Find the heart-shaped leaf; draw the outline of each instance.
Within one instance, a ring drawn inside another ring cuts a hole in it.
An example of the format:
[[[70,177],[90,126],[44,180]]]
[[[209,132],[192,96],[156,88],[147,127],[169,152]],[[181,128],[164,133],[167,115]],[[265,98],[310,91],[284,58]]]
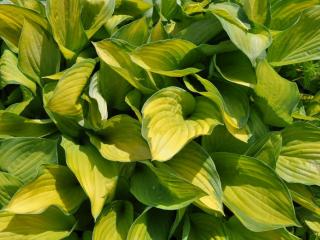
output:
[[[173,87],[168,87],[157,92],[148,99],[145,103],[142,110],[143,117],[142,122],[142,134],[149,144],[153,160],[166,161],[170,159],[184,147],[188,142],[197,137],[203,135],[208,135],[211,133],[215,126],[221,124],[221,117],[218,109],[215,104],[208,99],[201,97],[194,98],[191,94],[181,88]]]

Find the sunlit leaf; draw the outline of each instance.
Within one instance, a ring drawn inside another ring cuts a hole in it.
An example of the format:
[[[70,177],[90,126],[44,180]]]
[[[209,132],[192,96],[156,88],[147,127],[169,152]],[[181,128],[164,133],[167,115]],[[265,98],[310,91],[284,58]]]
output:
[[[133,221],[133,208],[130,202],[124,201],[116,201],[108,205],[99,218],[99,219],[94,228],[92,240],[97,240],[108,239],[117,240],[121,240],[126,239],[127,234]]]
[[[176,155],[169,161],[165,163],[179,175],[194,185],[198,187],[208,194],[194,203],[205,211],[210,213],[219,212],[223,213],[222,200],[222,192],[220,180],[219,176],[217,172],[214,164],[210,156],[200,146],[194,142],[192,142],[187,145]]]
[[[165,40],[152,43],[144,45],[134,50],[130,56],[134,62],[146,70],[152,72],[168,76],[175,77],[180,77],[194,73],[199,72],[200,69],[190,66],[184,66],[185,61],[192,56],[192,50],[196,48],[196,45],[188,41],[179,39],[174,39],[170,40]]]
[[[256,96],[255,101],[262,113],[265,122],[271,125],[276,126],[282,127],[292,123],[293,120],[291,116],[295,107],[297,106],[299,99],[299,91],[296,83],[291,82],[283,78],[264,60],[259,63],[256,70],[257,78],[257,84],[254,89]]]
[[[151,157],[148,145],[146,141],[142,138],[141,133],[141,128],[140,123],[136,120],[132,118],[127,115],[118,115],[113,117],[105,124],[104,128],[100,130],[98,136],[94,136],[93,134],[90,134],[90,140],[93,145],[98,149],[102,156],[109,160],[115,161],[126,162],[144,160],[150,159]]]
[[[282,132],[283,146],[281,150],[280,155],[277,162],[276,169],[277,173],[284,179],[289,182],[306,184],[307,185],[320,185],[320,177],[319,173],[320,163],[319,159],[320,153],[320,148],[318,147],[320,143],[320,128],[306,123],[297,123],[293,125],[288,127]]]
[[[227,33],[232,41],[244,54],[248,56],[254,66],[257,58],[262,55],[265,51],[271,44],[271,35],[266,29],[262,28],[252,30],[250,26],[246,23],[243,22],[236,16],[241,15],[241,9],[238,5],[230,3],[222,3],[218,4],[214,4],[210,9],[219,19],[224,29]]]
[[[47,166],[34,181],[23,186],[12,198],[4,210],[16,214],[38,214],[43,212],[51,206],[54,205],[66,212],[72,212],[76,210],[84,199],[84,194],[80,186],[76,184],[76,180],[70,171],[65,166]]]
[[[97,151],[93,146],[89,144],[83,145],[78,145],[67,139],[63,137],[62,144],[65,151],[67,165],[75,175],[83,189],[89,197],[91,204],[91,211],[94,218],[96,219],[100,213],[105,203],[111,201],[114,195],[115,189],[116,188],[119,171],[119,166],[115,163],[110,162],[104,159]]]
[[[75,64],[65,72],[59,81],[46,107],[52,112],[66,116],[76,116],[80,114],[82,110],[79,102],[79,98],[88,81],[91,74],[93,70],[95,65],[95,61],[91,59],[87,59]]]
[[[54,0],[47,0],[47,14],[52,30],[53,36],[65,58],[70,59],[74,58],[76,54],[84,47],[88,40],[81,21],[81,0],[62,0],[58,1]]]
[[[272,169],[263,163],[256,159],[231,153],[213,153],[215,163],[222,182],[224,203],[234,213],[244,226],[253,231],[257,232],[268,231],[289,226],[295,226],[299,225],[296,219],[292,201],[288,189]]]
[[[34,24],[38,24],[47,30],[49,29],[48,22],[41,16],[35,12],[25,8],[20,7],[13,5],[0,4],[0,18],[1,22],[0,27],[0,37],[4,39],[10,46],[14,48],[15,51],[18,51],[18,47],[20,35],[24,24],[24,19],[31,20]]]
[[[114,11],[115,5],[115,0],[86,0],[82,1],[82,6],[81,19],[83,26],[86,31],[87,36],[89,39],[110,19]]]
[[[145,43],[146,43],[147,40],[149,36],[148,26],[147,19],[145,18],[141,18],[128,24],[122,27],[112,35],[112,38],[120,39],[125,41],[135,46],[139,46]]]
[[[94,43],[98,56],[115,71],[122,77],[126,80],[134,87],[138,89],[144,93],[150,94],[154,91],[150,85],[147,79],[147,75],[145,71],[134,63],[130,58],[129,54],[132,49],[132,47],[125,42],[112,40],[107,39],[100,42]]]
[[[30,79],[21,72],[18,67],[18,59],[14,53],[9,50],[5,49],[0,59],[0,88],[2,88],[7,85],[11,84],[22,85],[26,87],[32,91],[34,94],[36,91],[36,84]]]
[[[274,66],[280,66],[320,59],[320,54],[318,50],[320,46],[320,30],[318,27],[320,23],[320,6],[318,5],[303,12],[299,20],[295,25],[280,33],[276,36],[274,40],[268,51],[268,59],[270,63]]]
[[[0,239],[3,240],[11,239],[14,240],[29,240],[42,239],[53,240],[62,239],[70,234],[76,222],[75,218],[71,215],[67,216],[58,209],[51,207],[44,212],[40,214],[15,214],[3,211],[0,214]]]
[[[215,126],[221,124],[221,117],[218,108],[210,100],[203,97],[194,98],[191,94],[181,88],[173,87],[168,87],[159,91],[149,98],[145,103],[142,110],[143,117],[142,122],[142,134],[149,144],[152,157],[153,160],[165,161],[168,160],[183,148],[188,142],[197,137],[203,135],[208,135],[211,133]]]

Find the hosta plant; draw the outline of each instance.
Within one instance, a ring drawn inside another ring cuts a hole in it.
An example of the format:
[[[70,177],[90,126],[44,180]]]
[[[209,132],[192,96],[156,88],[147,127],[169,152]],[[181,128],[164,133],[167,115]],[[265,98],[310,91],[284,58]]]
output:
[[[317,240],[320,236],[320,0],[242,0],[226,1],[156,0],[12,0],[0,3],[0,240],[90,240]]]

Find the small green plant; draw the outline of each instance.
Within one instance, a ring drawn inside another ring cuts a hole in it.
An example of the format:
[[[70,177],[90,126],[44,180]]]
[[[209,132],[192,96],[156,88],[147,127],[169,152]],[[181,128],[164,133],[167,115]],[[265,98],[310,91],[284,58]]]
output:
[[[161,0],[157,1],[131,0],[11,0],[0,3],[0,240],[38,240],[79,239],[90,240],[276,240],[319,239],[320,225],[320,0],[254,0],[220,1]]]

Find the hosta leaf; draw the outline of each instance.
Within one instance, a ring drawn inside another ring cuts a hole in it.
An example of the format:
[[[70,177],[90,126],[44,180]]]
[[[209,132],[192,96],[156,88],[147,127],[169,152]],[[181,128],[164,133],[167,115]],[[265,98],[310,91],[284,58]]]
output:
[[[53,74],[59,71],[60,65],[60,52],[53,39],[46,30],[45,30],[40,26],[30,21],[25,20],[19,43],[19,67],[23,73],[27,75],[31,79],[36,82],[40,84],[41,77]]]
[[[177,15],[181,10],[181,8],[178,3],[177,1],[173,0],[162,0],[158,2],[158,6],[159,6],[160,13],[165,19],[169,19],[173,18],[173,16]]]
[[[23,86],[20,86],[19,88],[21,92],[22,96],[22,98],[20,102],[17,102],[10,105],[5,109],[7,113],[8,112],[10,112],[19,115],[24,112],[27,108],[28,106],[32,106],[33,101],[35,100],[32,92],[27,88]]]
[[[63,0],[59,1],[51,0],[47,0],[47,14],[52,30],[53,36],[65,58],[70,59],[74,58],[76,53],[80,51],[84,47],[88,40],[85,32],[81,22],[81,9],[80,0]]]
[[[24,19],[30,20],[48,30],[48,23],[45,19],[35,12],[28,9],[19,7],[14,5],[8,5],[0,4],[0,18],[1,22],[0,27],[0,37],[17,51],[18,49],[19,40],[22,28],[24,23]]]
[[[100,92],[99,85],[99,73],[95,73],[92,77],[90,81],[87,101],[89,103],[87,116],[91,127],[94,129],[100,129],[104,123],[108,118],[108,110],[107,103],[103,97]]]
[[[264,25],[268,23],[268,20],[270,20],[270,5],[269,0],[242,0],[244,6],[244,10],[249,19],[254,22],[259,24]]]
[[[186,240],[196,240],[200,239],[203,240],[207,239],[214,240],[228,240],[232,239],[230,231],[227,228],[222,219],[216,218],[207,214],[201,213],[194,213],[189,215],[189,219],[188,217],[189,222],[185,223],[184,228],[184,235]]]
[[[84,194],[80,186],[76,184],[74,177],[67,167],[61,166],[47,166],[37,178],[32,182],[25,185],[19,189],[5,208],[5,211],[17,214],[38,214],[43,212],[51,206],[54,205],[66,212],[73,212],[79,207],[84,198]]]
[[[313,213],[305,209],[299,209],[297,215],[298,213],[299,217],[304,224],[309,228],[318,236],[320,235],[320,215]]]
[[[7,85],[11,84],[22,85],[26,87],[32,91],[34,94],[36,91],[36,84],[22,73],[19,69],[18,66],[18,59],[14,53],[9,50],[5,49],[0,59],[0,88],[2,88]]]
[[[130,202],[124,201],[115,201],[106,207],[99,219],[94,228],[92,240],[96,240],[109,239],[116,240],[120,240],[127,239],[126,237],[134,218],[133,213],[133,208]]]
[[[177,210],[176,213],[174,221],[171,226],[169,237],[170,239],[174,234],[175,236],[175,233],[177,229],[180,225],[180,224],[182,221],[184,219],[187,208],[181,208]]]
[[[194,75],[195,79],[201,84],[200,90],[196,89],[197,85],[197,81],[194,85],[188,78],[183,79],[187,88],[191,91],[202,95],[209,99],[218,106],[227,128],[234,135],[239,138],[236,131],[246,126],[248,120],[249,114],[249,105],[248,98],[245,91],[237,87],[233,86],[228,87],[228,85],[221,85],[219,91],[212,82],[203,78],[198,75]],[[249,140],[245,137],[244,141]],[[244,139],[241,136],[240,139]]]
[[[251,142],[257,141],[265,136],[269,131],[269,127],[264,121],[263,123],[262,117],[260,113],[256,107],[251,106],[249,119],[248,124],[250,131],[251,134],[252,132],[252,136],[250,139]]]
[[[295,236],[285,229],[277,229],[272,231],[260,232],[253,232],[244,227],[241,223],[236,217],[231,217],[227,224],[228,228],[232,231],[233,236],[237,239],[246,240],[293,240],[297,240],[301,239],[296,236]]]
[[[110,19],[114,11],[115,5],[115,0],[85,0],[83,1],[82,2],[82,7],[81,18],[83,26],[86,31],[86,32],[88,39],[89,39]]]
[[[142,240],[168,239],[171,225],[174,216],[172,211],[163,211],[153,208],[147,208],[134,222],[130,228],[127,238],[127,240],[137,240],[144,239]]]
[[[129,91],[133,89],[132,85],[128,84],[130,83],[120,75],[108,65],[103,62],[100,62],[100,67],[98,81],[98,90],[99,88],[101,94],[106,100],[109,107],[109,108],[113,108],[121,110],[127,109],[127,105],[125,103],[125,97],[128,93]]]
[[[145,43],[146,43],[147,40],[149,36],[148,26],[147,19],[144,17],[125,25],[122,27],[112,35],[112,38],[120,39],[125,41],[135,46],[139,46]]]
[[[160,162],[156,167],[151,164],[145,165],[137,165],[135,171],[131,179],[130,191],[138,200],[146,205],[153,206],[162,209],[169,210],[173,210],[178,209],[184,207],[188,205],[199,198],[206,194],[198,188],[187,181],[183,178],[179,176],[172,170],[167,166]]]
[[[149,3],[143,0],[121,0],[120,2],[120,6],[118,6],[116,10],[116,14],[125,15],[130,15],[134,17],[140,16],[144,14],[146,11],[152,7],[152,4]]]
[[[134,89],[135,90],[130,91],[125,98],[125,101],[129,106],[133,112],[134,112],[140,123],[142,122],[142,116],[140,111],[140,107],[142,95],[141,94],[138,90]]]
[[[314,60],[320,60],[320,54],[318,50],[320,46],[320,31],[319,27],[320,21],[320,6],[318,5],[303,12],[299,20],[295,25],[280,33],[274,39],[272,44],[269,49],[268,54],[268,59],[270,63],[274,66],[280,66],[292,64]]]
[[[287,183],[287,185],[289,189],[291,194],[294,201],[302,206],[307,209],[319,215],[320,215],[320,204],[316,202],[316,198],[315,194],[311,191],[310,187],[302,184],[291,183]]]
[[[79,98],[88,81],[91,74],[95,66],[95,60],[87,59],[75,64],[65,72],[59,81],[46,107],[51,111],[58,114],[65,116],[78,116],[83,111],[79,102]]]
[[[188,41],[180,39],[173,39],[169,40],[166,40],[155,42],[148,44],[142,46],[134,50],[130,56],[134,62],[146,70],[151,72],[156,73],[167,76],[174,77],[180,77],[194,73],[199,72],[200,69],[183,65],[193,56],[192,51],[197,46]]]
[[[162,24],[161,20],[159,20],[156,25],[152,28],[150,35],[150,41],[152,42],[166,39],[168,38],[168,34],[165,29],[163,24]]]
[[[292,201],[288,190],[285,185],[276,174],[273,170],[263,163],[256,159],[231,153],[215,153],[214,158],[221,180],[223,189],[224,203],[248,229],[255,232],[268,231],[289,226],[297,226],[298,224],[295,215]]]
[[[271,125],[281,127],[285,126],[293,122],[291,115],[294,109],[297,105],[299,101],[299,90],[296,83],[290,82],[282,77],[270,66],[266,60],[264,60],[259,62],[256,70],[257,78],[258,82],[254,89],[256,96],[255,101],[262,113],[265,122]]]
[[[210,156],[204,150],[201,146],[194,142],[192,142],[187,145],[176,155],[169,161],[165,163],[179,175],[194,185],[198,187],[208,194],[195,202],[196,206],[197,205],[205,211],[210,212],[223,212],[222,201],[222,192],[220,180],[219,176],[217,172],[214,164]]]
[[[202,141],[201,142],[202,146],[208,153],[221,152],[229,152],[238,153],[240,154],[245,153],[246,149],[248,148],[248,144],[236,138],[229,132],[225,126],[217,126],[213,131],[211,135],[205,136],[202,137]]]
[[[0,138],[15,137],[40,137],[48,135],[56,131],[55,127],[51,120],[28,119],[24,117],[17,115],[13,113],[2,111],[0,110]]]
[[[289,182],[297,183],[301,183],[307,185],[316,185],[320,186],[320,177],[319,173],[320,165],[320,128],[307,123],[296,123],[293,125],[288,127],[282,132],[283,146],[281,150],[280,155],[277,162],[276,169],[277,173],[284,179]]]
[[[129,21],[133,19],[133,17],[128,15],[114,15],[109,19],[108,20],[104,26],[106,30],[110,35],[117,31],[118,27],[125,23],[125,22]]]
[[[215,66],[224,79],[231,82],[248,87],[253,88],[256,83],[257,83],[257,79],[254,68],[253,68],[251,63],[247,57],[241,52],[237,51],[238,52],[234,52],[219,54],[214,57]]]
[[[0,208],[1,208],[8,204],[11,198],[15,193],[23,184],[19,179],[11,174],[4,172],[1,171],[0,174]]]
[[[53,240],[62,239],[70,234],[76,222],[72,215],[67,216],[58,209],[51,207],[44,212],[40,214],[26,214],[16,215],[12,213],[2,211],[0,214],[0,239],[3,240],[11,239],[12,240],[35,240],[40,239]]]
[[[32,181],[38,174],[40,167],[45,164],[58,164],[57,147],[57,142],[53,140],[37,138],[22,138],[15,138],[7,139],[1,142],[0,149],[0,169],[9,173],[17,177],[25,183]]]
[[[43,103],[45,110],[50,117],[56,125],[56,126],[59,130],[59,131],[68,136],[73,137],[75,138],[80,137],[82,129],[81,128],[80,124],[82,119],[83,122],[83,118],[79,117],[68,117],[51,112],[46,106],[47,106],[50,99],[56,87],[57,83],[58,82],[51,82],[47,84],[46,84],[43,89]]]
[[[103,61],[107,64],[122,77],[128,81],[131,85],[144,93],[149,94],[154,91],[150,85],[147,79],[146,72],[135,64],[130,58],[129,53],[131,51],[132,47],[126,43],[122,41],[111,40],[107,39],[100,42],[94,43],[95,48],[99,57]]]
[[[281,135],[277,132],[272,132],[274,133],[269,133],[265,136],[259,141],[258,142],[254,142],[247,151],[245,155],[251,156],[264,162],[272,168],[275,168],[278,157],[279,157],[282,145],[282,139]]]
[[[18,1],[19,5],[32,10],[35,11],[41,15],[44,16],[46,15],[45,10],[45,6],[42,2],[41,0],[12,0],[11,2],[15,3],[16,5]]]
[[[185,146],[188,142],[197,137],[203,135],[208,135],[211,133],[215,126],[221,124],[221,117],[218,109],[211,101],[203,97],[194,98],[191,94],[180,88],[174,87],[168,87],[157,92],[148,99],[145,103],[142,110],[143,115],[142,126],[142,134],[149,144],[153,161],[154,160],[165,161],[171,158]]]
[[[219,21],[216,17],[211,14],[207,15],[206,14],[204,18],[197,21],[192,22],[186,27],[180,31],[174,36],[194,43],[195,44],[200,44],[208,42],[211,39],[217,35],[223,30],[221,25]],[[207,30],[210,29],[210,31]]]
[[[271,34],[267,30],[263,29],[256,29],[252,31],[249,26],[241,21],[237,16],[241,14],[241,9],[238,5],[230,3],[221,3],[217,4],[214,4],[210,9],[219,19],[224,29],[227,33],[232,41],[251,61],[254,66],[255,62],[258,57],[263,54],[266,49],[270,46],[271,42]]]
[[[110,162],[104,159],[97,151],[92,145],[88,144],[82,145],[78,145],[67,139],[63,137],[62,144],[61,144],[65,151],[66,158],[66,162],[68,166],[74,174],[78,180],[83,189],[89,197],[91,204],[91,211],[94,218],[96,219],[100,213],[105,203],[111,201],[113,197],[117,183],[118,176],[119,172],[119,166],[115,163]]]
[[[309,8],[319,4],[319,0],[292,0],[280,1],[274,0],[276,1],[271,1],[271,11],[272,15],[271,28],[277,30],[284,30],[288,28],[295,23],[300,16],[302,11]]]
[[[90,140],[93,145],[97,148],[103,157],[109,160],[115,161],[126,162],[145,160],[150,159],[151,157],[148,145],[146,141],[142,138],[141,133],[141,128],[140,123],[136,120],[127,115],[117,115],[108,120],[103,129],[99,133],[99,137],[90,134]]]

